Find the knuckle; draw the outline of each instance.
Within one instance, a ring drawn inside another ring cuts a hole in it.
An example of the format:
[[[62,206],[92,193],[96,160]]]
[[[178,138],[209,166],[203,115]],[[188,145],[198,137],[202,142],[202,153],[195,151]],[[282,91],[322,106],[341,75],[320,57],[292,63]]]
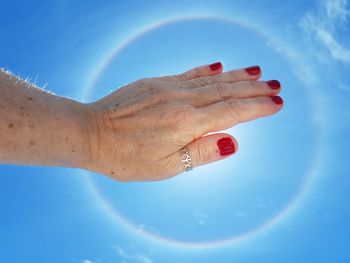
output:
[[[225,110],[227,113],[235,123],[237,121],[240,119],[240,109],[239,111],[240,106],[237,100],[227,100],[224,105],[225,105]]]
[[[213,76],[203,76],[199,78],[205,85],[210,84],[217,81],[217,77],[215,75]]]
[[[196,162],[196,163],[201,164],[207,163],[206,162],[208,155],[209,157],[210,151],[210,147],[209,147],[205,144],[199,144],[196,148],[195,152]]]
[[[200,77],[193,80],[198,84],[203,86],[206,85],[210,84],[214,82],[215,82],[216,78],[215,76],[204,76]]]
[[[197,78],[191,79],[184,81],[183,86],[187,88],[194,88],[204,86],[209,84],[213,82],[211,81],[210,81],[208,77],[199,77]]]
[[[222,82],[219,82],[215,84],[215,88],[218,94],[222,99],[226,99],[230,97],[231,96],[230,92],[231,93],[229,88],[227,84]]]
[[[199,79],[189,79],[191,80],[187,80],[182,83],[183,87],[188,88],[194,88],[202,85],[200,83],[198,80]]]

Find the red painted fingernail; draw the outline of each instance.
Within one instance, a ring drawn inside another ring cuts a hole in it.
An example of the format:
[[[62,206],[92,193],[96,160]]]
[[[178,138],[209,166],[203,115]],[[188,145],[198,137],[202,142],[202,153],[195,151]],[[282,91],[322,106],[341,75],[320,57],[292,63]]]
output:
[[[277,96],[273,96],[271,97],[270,97],[273,102],[278,105],[284,104],[283,103],[283,99],[281,97]]]
[[[251,66],[253,67],[249,67],[245,68],[246,72],[250,75],[252,76],[259,75],[261,72],[261,70],[259,66]]]
[[[270,88],[276,90],[276,89],[280,89],[281,85],[279,81],[275,80],[271,80],[266,82]]]
[[[218,62],[214,63],[210,65],[209,66],[212,71],[214,71],[218,70],[222,68],[222,63],[221,62]]]
[[[220,151],[220,155],[223,156],[225,156],[231,154],[235,152],[235,146],[233,140],[229,137],[226,137],[219,139],[217,142],[218,147]]]

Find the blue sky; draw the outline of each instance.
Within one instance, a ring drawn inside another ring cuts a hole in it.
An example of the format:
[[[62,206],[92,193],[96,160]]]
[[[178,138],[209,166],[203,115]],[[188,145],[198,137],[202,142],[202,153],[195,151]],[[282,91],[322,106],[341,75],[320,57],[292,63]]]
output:
[[[290,1],[255,0],[251,1],[127,1],[13,1],[1,0],[0,5],[0,66],[10,70],[24,78],[30,77],[51,92],[86,102],[95,100],[123,85],[141,78],[179,73],[192,67],[221,60],[226,70],[258,64],[263,68],[263,79],[279,79],[283,85],[284,110],[274,116],[239,125],[227,131],[236,137],[239,143],[239,150],[236,155],[223,161],[198,168],[167,181],[152,183],[118,183],[97,174],[75,169],[4,165],[0,166],[0,262],[77,262],[81,263],[112,262],[142,263],[235,262],[349,262],[350,210],[347,203],[350,186],[348,167],[350,120],[350,3],[346,0]]]

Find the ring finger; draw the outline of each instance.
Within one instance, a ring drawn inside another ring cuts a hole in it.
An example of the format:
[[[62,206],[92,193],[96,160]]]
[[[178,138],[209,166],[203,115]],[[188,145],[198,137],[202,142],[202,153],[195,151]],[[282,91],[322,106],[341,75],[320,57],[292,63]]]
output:
[[[281,90],[281,85],[279,81],[275,80],[271,80],[269,81],[242,81],[234,83],[229,83],[221,82],[196,88],[191,90],[192,94],[191,99],[192,104],[198,107],[204,106],[221,101],[229,99],[236,99],[257,97],[264,96],[274,96],[278,94]]]

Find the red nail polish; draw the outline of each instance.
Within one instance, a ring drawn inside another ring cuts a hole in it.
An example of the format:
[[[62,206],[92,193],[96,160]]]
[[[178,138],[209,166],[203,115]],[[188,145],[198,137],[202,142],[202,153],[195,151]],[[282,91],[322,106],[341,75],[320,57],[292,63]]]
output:
[[[235,152],[235,146],[233,140],[229,137],[226,137],[219,139],[217,142],[218,147],[220,151],[220,155],[223,156],[225,156],[231,154]]]
[[[281,97],[277,96],[273,96],[271,97],[270,97],[273,102],[278,105],[284,104],[283,103],[283,99]]]
[[[222,68],[222,63],[221,62],[218,62],[214,63],[210,65],[209,66],[212,71],[214,71],[218,70]]]
[[[259,75],[261,72],[261,70],[259,66],[253,66],[251,67],[245,68],[246,72],[250,75],[252,76]]]
[[[270,88],[276,90],[276,89],[280,89],[281,85],[279,81],[275,80],[271,80],[266,82]]]

